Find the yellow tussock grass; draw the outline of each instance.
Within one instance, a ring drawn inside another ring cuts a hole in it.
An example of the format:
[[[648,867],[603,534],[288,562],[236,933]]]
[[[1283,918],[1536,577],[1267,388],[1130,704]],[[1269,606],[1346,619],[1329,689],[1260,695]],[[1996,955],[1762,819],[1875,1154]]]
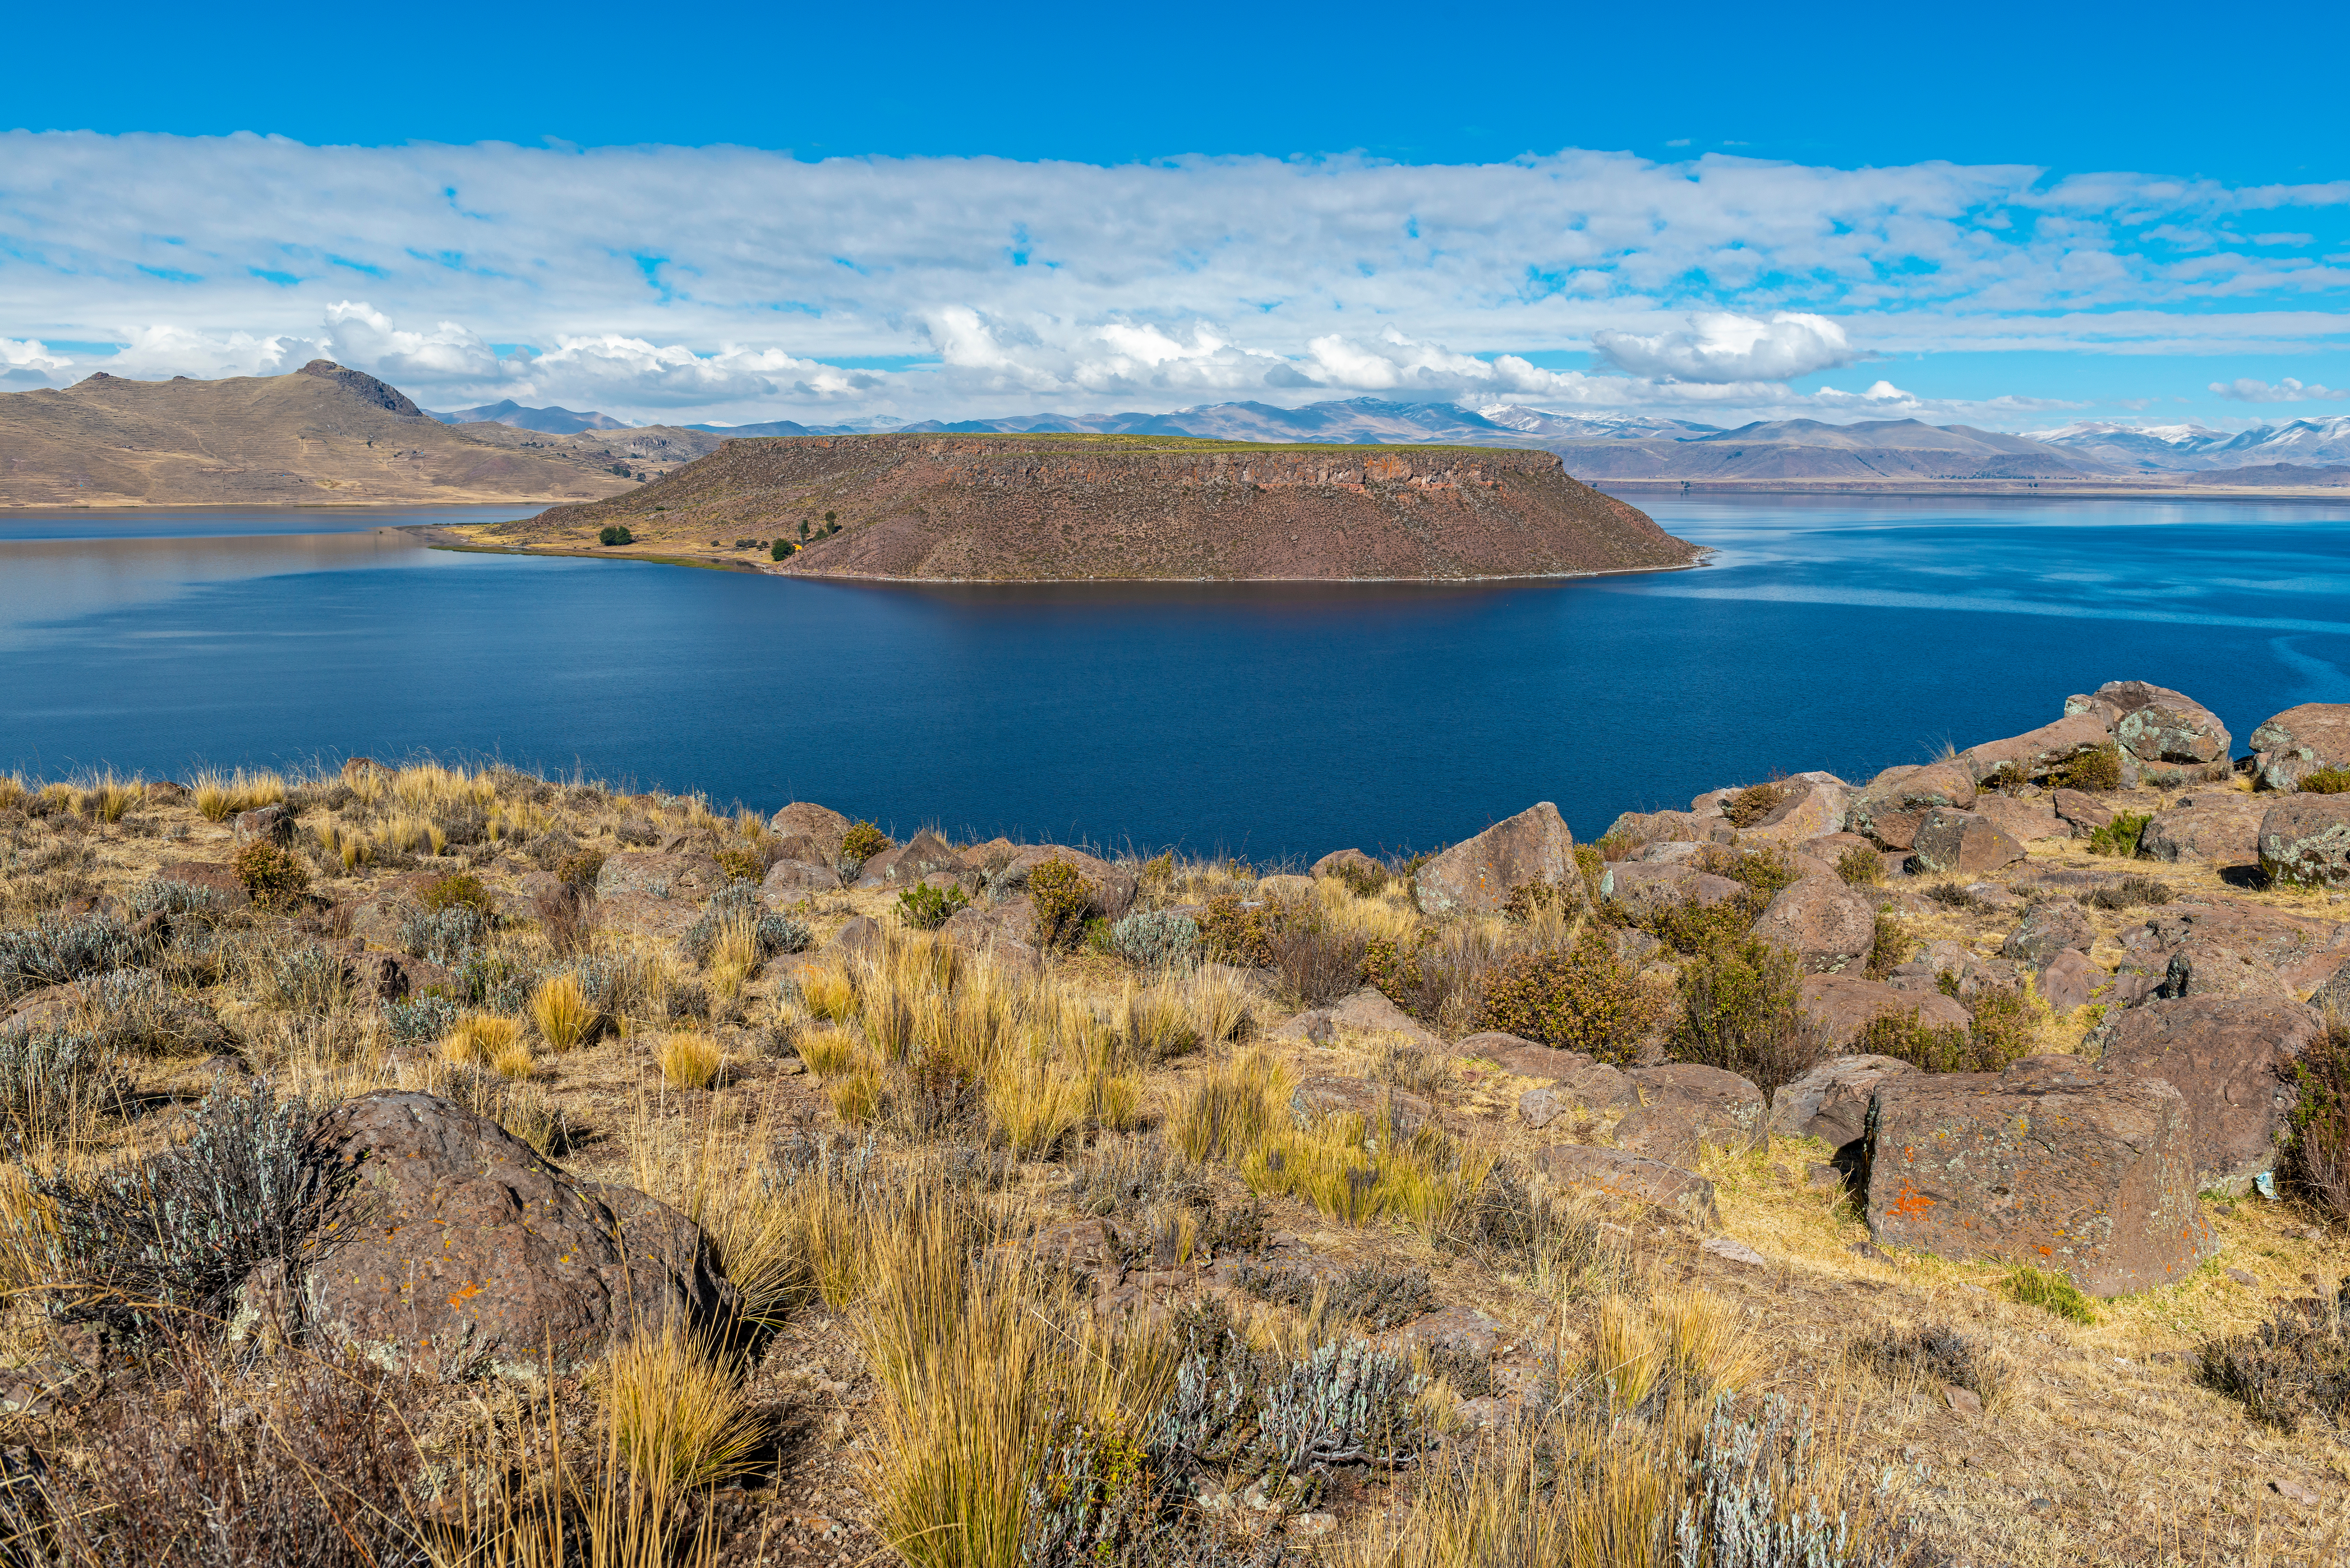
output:
[[[655,1333],[640,1331],[610,1355],[604,1369],[606,1399],[616,1452],[635,1482],[665,1511],[688,1495],[744,1472],[763,1432],[733,1371],[673,1324]]]
[[[598,1012],[587,998],[575,975],[564,972],[545,981],[533,992],[529,1002],[529,1013],[549,1049],[558,1054],[569,1052],[588,1040],[600,1021]]]
[[[677,1087],[693,1089],[707,1088],[716,1081],[723,1064],[723,1053],[715,1039],[699,1032],[675,1032],[666,1034],[655,1049],[655,1059],[667,1081]]]
[[[457,1065],[485,1064],[494,1064],[500,1055],[520,1042],[521,1026],[517,1021],[492,1014],[463,1013],[442,1043],[442,1054],[446,1061]]]
[[[1274,1127],[1286,1120],[1295,1077],[1284,1064],[1268,1054],[1250,1050],[1212,1064],[1180,1095],[1170,1119],[1169,1137],[1188,1158],[1233,1160],[1263,1141]]]
[[[807,1070],[823,1079],[836,1078],[847,1072],[857,1064],[859,1054],[858,1039],[852,1032],[836,1025],[823,1025],[803,1030],[797,1037],[798,1055]]]

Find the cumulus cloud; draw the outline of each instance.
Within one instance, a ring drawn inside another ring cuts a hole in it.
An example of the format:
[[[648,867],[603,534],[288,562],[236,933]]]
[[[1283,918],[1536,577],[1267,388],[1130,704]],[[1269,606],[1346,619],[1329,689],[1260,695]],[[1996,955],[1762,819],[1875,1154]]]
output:
[[[2350,399],[2350,389],[2335,389],[2314,384],[2305,384],[2293,378],[2284,378],[2273,385],[2254,379],[2241,378],[2230,382],[2211,382],[2208,389],[2224,399],[2252,403],[2274,403]]]
[[[1603,329],[1592,334],[1596,349],[1611,366],[1636,376],[1712,383],[1783,380],[1850,364],[1856,356],[1842,327],[1833,320],[1808,313],[1775,312],[1765,319],[1722,311],[1690,315],[1684,331],[1647,336]]]
[[[122,352],[6,360],[5,375],[65,381],[99,366],[134,375],[274,373],[323,352],[376,371],[436,408],[512,396],[647,418],[761,419],[806,407],[917,417],[1173,405],[1216,397],[1503,397],[1569,407],[1686,405],[1725,410],[1803,407],[1790,379],[1890,356],[2017,348],[2108,355],[2301,348],[2345,341],[2350,261],[2280,254],[2230,236],[2244,213],[2276,211],[2254,240],[2326,231],[2350,184],[2249,189],[2129,173],[2047,179],[2030,166],[1823,169],[1716,154],[1669,163],[1579,150],[1485,166],[1418,167],[1356,159],[1194,158],[1112,168],[989,159],[803,159],[746,148],[307,147],[278,138],[0,134],[0,211],[7,213],[11,291],[0,330],[23,342],[113,342]],[[1534,352],[1592,349],[1592,372],[1544,369]]]

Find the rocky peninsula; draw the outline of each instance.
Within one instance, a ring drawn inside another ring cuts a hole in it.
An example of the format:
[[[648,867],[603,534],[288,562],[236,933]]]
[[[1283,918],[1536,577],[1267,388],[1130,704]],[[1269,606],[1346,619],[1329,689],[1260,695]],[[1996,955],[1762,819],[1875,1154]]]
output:
[[[1703,552],[1667,534],[1642,512],[1570,478],[1554,453],[1484,447],[1287,445],[1157,436],[920,435],[738,439],[641,488],[596,503],[556,507],[527,520],[463,531],[476,544],[590,551],[615,528],[628,531],[622,550],[676,558],[705,556],[799,576],[925,581],[1201,580],[1451,580],[1570,576],[1686,567]]]
[[[2339,1527],[2350,1182],[2350,705],[2293,707],[2237,738],[2185,693],[2125,680],[2049,703],[2047,724],[1853,782],[1817,773],[1731,782],[1578,845],[1546,802],[1431,854],[1385,859],[1347,846],[1286,867],[890,831],[816,802],[761,814],[513,772],[351,762],[319,774],[0,781],[0,1100],[13,1140],[0,1226],[10,1508],[62,1560],[161,1561],[195,1509],[248,1561],[381,1561],[536,1560],[560,1532],[598,1519],[749,1562],[936,1561],[931,1542],[984,1530],[1016,1561],[1058,1563],[1437,1562],[1475,1529],[1569,1533],[1617,1520],[1698,1561],[1724,1561],[1739,1518],[1776,1521],[1814,1563],[2144,1561],[2116,1543],[2158,1537],[2175,1561],[2322,1560]]]

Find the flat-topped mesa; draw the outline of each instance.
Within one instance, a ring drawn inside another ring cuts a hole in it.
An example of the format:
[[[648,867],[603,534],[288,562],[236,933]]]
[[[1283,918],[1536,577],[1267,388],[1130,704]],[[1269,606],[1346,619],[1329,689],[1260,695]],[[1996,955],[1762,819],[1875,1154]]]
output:
[[[639,545],[688,544],[748,533],[807,544],[784,567],[797,575],[931,580],[1240,579],[1463,579],[1666,569],[1691,565],[1702,551],[1667,534],[1641,511],[1569,478],[1555,453],[1506,448],[1278,445],[1159,437],[906,435],[740,439],[651,485],[600,503],[559,507],[495,532],[537,544],[591,543],[604,526],[625,524]]]

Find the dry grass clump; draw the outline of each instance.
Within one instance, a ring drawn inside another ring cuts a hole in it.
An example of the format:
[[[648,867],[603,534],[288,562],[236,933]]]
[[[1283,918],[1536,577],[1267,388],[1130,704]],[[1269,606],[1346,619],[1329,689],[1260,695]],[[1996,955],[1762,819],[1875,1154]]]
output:
[[[706,1089],[717,1080],[723,1064],[723,1052],[714,1038],[699,1031],[678,1031],[665,1033],[654,1050],[655,1060],[666,1081],[674,1086],[689,1089]]]
[[[1214,1064],[1184,1091],[1169,1117],[1168,1137],[1189,1159],[1234,1161],[1259,1144],[1288,1117],[1288,1101],[1296,1083],[1294,1073],[1275,1056],[1263,1051],[1243,1051]]]
[[[521,1043],[521,1024],[515,1020],[491,1013],[465,1012],[442,1041],[442,1057],[452,1065],[492,1065]]]
[[[1671,1289],[1658,1292],[1644,1303],[1612,1294],[1596,1303],[1583,1371],[1596,1384],[1605,1387],[1614,1409],[1638,1411],[1661,1397],[1705,1399],[1716,1393],[1738,1393],[1753,1382],[1764,1369],[1760,1347],[1737,1320],[1731,1304],[1703,1290]]]
[[[569,1052],[588,1041],[603,1022],[599,1012],[589,1002],[576,974],[567,971],[541,982],[532,992],[528,1006],[531,1018],[550,1049],[559,1054]]]
[[[227,773],[211,769],[200,771],[193,780],[192,795],[197,811],[209,821],[218,822],[236,814],[285,801],[289,786],[285,777],[274,772],[249,771],[242,768]]]
[[[673,1515],[686,1496],[745,1472],[763,1434],[763,1424],[747,1403],[737,1371],[673,1323],[658,1330],[639,1330],[608,1356],[603,1368],[603,1396],[617,1459],[650,1509],[661,1515]]]

